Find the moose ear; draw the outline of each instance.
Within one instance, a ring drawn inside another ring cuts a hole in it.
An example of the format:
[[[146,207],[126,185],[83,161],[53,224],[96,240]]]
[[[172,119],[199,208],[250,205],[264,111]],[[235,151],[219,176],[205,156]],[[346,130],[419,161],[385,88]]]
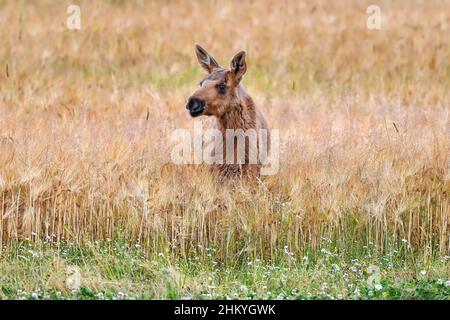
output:
[[[237,54],[234,57],[231,62],[231,69],[234,74],[237,81],[240,81],[242,77],[245,73],[246,72],[247,66],[245,58],[246,52],[242,51]]]
[[[210,55],[207,51],[197,44],[196,43],[195,48],[196,54],[198,61],[202,67],[204,69],[209,73],[211,73],[215,68],[219,68],[220,67],[216,60]]]

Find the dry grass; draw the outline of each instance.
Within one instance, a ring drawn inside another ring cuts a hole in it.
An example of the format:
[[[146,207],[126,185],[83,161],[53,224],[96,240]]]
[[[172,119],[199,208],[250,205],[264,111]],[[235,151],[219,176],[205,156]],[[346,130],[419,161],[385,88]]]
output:
[[[184,256],[214,246],[225,260],[243,255],[273,257],[283,251],[284,245],[297,254],[316,247],[322,237],[332,238],[343,249],[351,243],[366,244],[372,242],[379,248],[407,239],[414,250],[429,247],[445,255],[450,249],[449,155],[450,65],[450,3],[446,1],[380,1],[384,23],[380,32],[366,29],[366,1],[266,1],[216,1],[137,1],[81,2],[82,31],[70,31],[65,28],[67,2],[40,1],[38,5],[30,2],[0,1],[0,62],[0,243],[26,238],[33,240],[50,238],[83,242],[119,237],[144,244],[151,251],[170,250]],[[251,183],[239,180],[217,185],[205,167],[184,167],[167,164],[170,154],[169,135],[174,128],[192,127],[192,120],[185,111],[184,102],[200,79],[202,73],[195,60],[193,46],[198,41],[225,66],[239,49],[248,50],[249,70],[244,83],[267,117],[272,128],[279,128],[282,139],[280,174]]]

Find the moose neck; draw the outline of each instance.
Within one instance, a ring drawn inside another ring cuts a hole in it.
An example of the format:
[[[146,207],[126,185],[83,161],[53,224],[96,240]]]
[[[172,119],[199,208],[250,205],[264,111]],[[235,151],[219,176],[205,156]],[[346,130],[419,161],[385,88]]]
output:
[[[238,94],[234,103],[227,108],[228,111],[220,117],[217,117],[217,124],[219,129],[223,132],[227,129],[241,129],[245,130],[255,128],[256,124],[256,114],[255,107],[253,101],[250,96],[246,94],[244,90],[240,90]]]

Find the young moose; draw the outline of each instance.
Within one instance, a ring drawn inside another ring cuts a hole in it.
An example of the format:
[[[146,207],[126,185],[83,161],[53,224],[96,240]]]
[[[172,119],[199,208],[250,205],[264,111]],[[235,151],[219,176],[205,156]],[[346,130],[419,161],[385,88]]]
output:
[[[244,50],[235,55],[231,62],[231,68],[227,69],[220,67],[216,60],[201,47],[196,44],[196,55],[200,64],[209,74],[200,82],[200,86],[188,100],[186,107],[193,118],[201,115],[212,116],[216,117],[216,128],[221,133],[222,139],[215,140],[216,145],[212,154],[216,159],[214,168],[216,172],[224,176],[251,176],[260,175],[261,161],[266,157],[270,147],[270,135],[267,124],[262,114],[256,107],[252,99],[241,84],[241,80],[247,69]]]

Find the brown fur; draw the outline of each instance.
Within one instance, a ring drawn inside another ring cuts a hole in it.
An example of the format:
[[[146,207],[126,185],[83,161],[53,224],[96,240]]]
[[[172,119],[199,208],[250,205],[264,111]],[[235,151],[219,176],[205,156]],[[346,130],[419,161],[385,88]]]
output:
[[[249,129],[253,129],[258,133],[260,129],[268,129],[267,123],[263,115],[256,107],[252,99],[241,84],[242,77],[246,70],[245,53],[241,52],[234,57],[231,64],[231,69],[226,69],[222,68],[217,64],[216,60],[203,49],[197,45],[197,56],[200,63],[209,73],[200,83],[200,88],[189,99],[197,99],[205,102],[206,106],[201,115],[214,116],[216,119],[216,128],[220,130],[225,142],[225,133],[227,129],[241,129],[245,131]],[[233,164],[226,164],[226,149],[223,145],[223,164],[214,165],[214,170],[218,173],[225,176],[239,176],[246,175],[254,176],[259,174],[261,164],[249,164],[249,151],[251,146],[246,138],[245,149],[245,164],[237,164],[236,153],[237,146],[234,142],[235,156]],[[225,92],[219,92],[219,86],[226,86]],[[260,147],[260,142],[258,137],[257,147],[257,155]],[[270,133],[268,139],[268,148],[270,148]]]

